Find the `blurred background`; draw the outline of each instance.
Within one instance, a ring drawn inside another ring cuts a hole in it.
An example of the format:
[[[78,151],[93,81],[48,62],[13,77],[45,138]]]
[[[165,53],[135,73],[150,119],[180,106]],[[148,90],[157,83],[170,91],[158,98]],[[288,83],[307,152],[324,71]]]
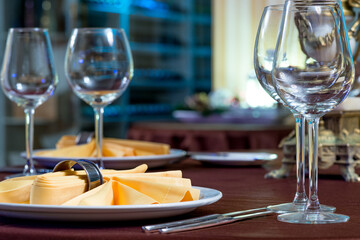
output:
[[[255,36],[263,8],[267,5],[281,3],[281,0],[78,0],[0,0],[0,55],[3,56],[8,29],[12,27],[36,27],[49,28],[59,81],[55,96],[35,110],[35,125],[34,148],[54,148],[58,139],[65,134],[76,134],[82,131],[93,131],[94,122],[92,108],[79,100],[71,91],[67,84],[64,73],[64,59],[67,42],[73,28],[78,27],[112,27],[125,29],[129,39],[134,59],[134,76],[129,88],[123,96],[105,109],[104,116],[104,137],[127,138],[170,143],[174,148],[204,151],[270,148],[276,148],[281,139],[289,133],[292,127],[292,118],[267,95],[257,81],[253,67],[253,53]],[[0,92],[0,166],[9,165],[23,165],[24,161],[19,155],[25,148],[24,136],[25,132],[23,110],[12,103]]]

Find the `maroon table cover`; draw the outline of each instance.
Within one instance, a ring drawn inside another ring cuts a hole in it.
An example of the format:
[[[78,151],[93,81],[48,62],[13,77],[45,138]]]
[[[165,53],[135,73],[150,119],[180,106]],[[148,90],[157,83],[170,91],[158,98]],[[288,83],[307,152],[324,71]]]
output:
[[[176,217],[138,221],[110,222],[95,222],[91,223],[81,222],[59,222],[12,219],[0,217],[0,239],[14,240],[19,239],[95,239],[100,240],[105,239],[109,240],[138,239],[197,239],[201,240],[216,239],[353,239],[360,239],[360,183],[348,183],[342,179],[336,166],[329,171],[320,171],[319,190],[320,203],[336,206],[338,213],[349,215],[351,220],[347,223],[316,225],[291,224],[278,222],[275,215],[267,216],[220,226],[180,233],[168,234],[147,234],[141,231],[141,225],[153,224],[217,213],[224,213],[239,210],[262,207],[267,205],[288,202],[294,198],[296,180],[294,176],[287,179],[264,179],[265,169],[261,167],[228,167],[204,165],[194,160],[187,159],[179,163],[161,169],[151,170],[158,171],[180,169],[185,177],[190,178],[194,186],[208,187],[219,190],[223,193],[223,198],[218,202],[208,206],[201,207],[190,213]]]

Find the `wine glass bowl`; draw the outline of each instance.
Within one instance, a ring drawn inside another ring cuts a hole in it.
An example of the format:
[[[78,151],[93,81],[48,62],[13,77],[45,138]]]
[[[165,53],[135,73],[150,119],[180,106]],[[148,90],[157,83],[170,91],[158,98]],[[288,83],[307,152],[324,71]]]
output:
[[[52,51],[49,35],[47,29],[35,28],[11,28],[8,34],[1,74],[1,82],[2,90],[8,98],[19,106],[23,108],[26,116],[26,154],[27,162],[21,175],[31,175],[36,174],[32,159],[33,143],[33,117],[35,109],[51,97],[54,93],[58,80],[54,65],[54,61]]]
[[[125,33],[123,29],[102,28],[78,28],[73,30],[68,45],[65,60],[65,73],[69,84],[75,94],[86,103],[93,107],[95,114],[95,133],[97,157],[100,164],[100,168],[103,168],[102,153],[102,143],[103,113],[104,107],[111,103],[116,99],[120,97],[127,88],[133,76],[133,62],[129,44]]]
[[[260,84],[267,93],[275,100],[283,104],[285,103],[280,99],[273,86],[271,72],[272,70],[276,44],[284,5],[271,5],[266,7],[265,6],[258,28],[258,30],[255,42],[254,55],[254,66],[257,77]]]
[[[1,77],[2,87],[5,94],[10,100],[15,102],[19,106],[25,108],[36,108],[44,102],[54,93],[57,81],[57,77],[53,63],[52,51],[48,33],[46,29],[34,28],[13,28],[9,30]]]
[[[69,44],[66,58],[65,73],[66,71],[68,81],[74,93],[91,106],[105,106],[109,104],[119,97],[125,91],[129,84],[133,74],[133,67],[131,55],[124,31],[120,29],[111,29],[91,28],[89,29],[75,29],[72,34]]]
[[[332,27],[326,20],[331,16],[319,17],[315,9],[308,7],[306,10],[306,15],[302,15],[302,20],[297,20],[306,23],[298,24],[296,20],[292,25],[298,29],[299,33],[291,31],[287,36],[287,32],[282,35],[285,40],[281,41],[278,51],[278,61],[272,72],[276,90],[285,103],[287,103],[289,107],[305,116],[321,116],[335,108],[347,95],[351,89],[352,79],[340,78],[340,76],[344,70],[344,64],[345,60],[343,52],[343,45],[339,35],[338,27],[335,20],[332,21]],[[287,39],[295,39],[295,35],[300,39],[298,44],[286,40]],[[297,56],[294,60],[283,58],[282,53],[286,56]],[[311,24],[311,26],[304,29],[300,25]],[[332,14],[331,9],[327,8],[327,14]],[[315,27],[312,25],[318,25],[326,27]],[[294,19],[298,18],[294,13]],[[331,19],[336,18],[333,14]],[[317,41],[312,38],[319,38]]]

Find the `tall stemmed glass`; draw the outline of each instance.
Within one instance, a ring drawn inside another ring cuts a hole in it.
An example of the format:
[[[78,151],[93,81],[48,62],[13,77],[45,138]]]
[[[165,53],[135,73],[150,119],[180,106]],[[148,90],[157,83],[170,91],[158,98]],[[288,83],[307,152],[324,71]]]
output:
[[[303,116],[294,110],[288,107],[286,103],[280,98],[274,88],[271,73],[273,66],[273,62],[275,49],[282,17],[284,5],[272,5],[265,7],[260,21],[256,38],[254,56],[254,66],[259,82],[267,93],[275,100],[283,105],[291,111],[295,119],[296,155],[296,171],[297,179],[296,192],[292,202],[268,206],[269,209],[277,213],[283,213],[299,211],[304,211],[308,200],[305,189],[305,120]],[[321,205],[322,209],[325,211],[334,211],[337,209],[331,206]]]
[[[276,92],[272,82],[271,71],[272,71],[274,55],[279,29],[283,12],[284,5],[271,5],[266,7],[265,7],[260,21],[256,38],[254,56],[254,65],[257,77],[261,85],[268,94],[275,100],[287,107],[287,106],[281,99]],[[303,116],[293,110],[290,109],[295,119],[296,147],[296,164],[297,182],[296,193],[293,202],[270,206],[268,208],[278,213],[292,212],[304,210],[308,198],[307,197],[305,189],[305,121]]]
[[[8,98],[19,106],[24,108],[26,124],[26,156],[27,162],[22,173],[16,176],[27,175],[32,175],[36,174],[36,170],[34,166],[32,157],[33,151],[33,140],[34,116],[35,108],[42,104],[52,96],[55,90],[58,80],[55,69],[50,40],[47,29],[35,28],[11,28],[8,34],[4,58],[1,75],[1,84],[3,91]]]
[[[129,44],[125,33],[123,29],[101,28],[78,28],[73,30],[71,37],[68,44],[65,60],[65,73],[69,84],[76,95],[88,104],[93,107],[95,114],[95,133],[97,158],[99,161],[100,168],[104,168],[102,157],[103,119],[103,115],[104,107],[111,103],[116,99],[121,96],[128,86],[133,75],[133,62]]]
[[[350,218],[347,216],[323,211],[320,206],[318,195],[318,130],[319,118],[333,109],[346,98],[351,89],[353,78],[341,77],[347,66],[346,62],[350,61],[344,53],[343,41],[339,29],[339,20],[331,7],[320,5],[314,5],[306,6],[302,3],[298,5],[286,2],[278,41],[276,49],[272,75],[274,86],[279,96],[289,107],[305,116],[309,124],[309,188],[309,200],[304,212],[289,213],[278,216],[278,220],[293,223],[304,223],[311,224],[345,222]]]

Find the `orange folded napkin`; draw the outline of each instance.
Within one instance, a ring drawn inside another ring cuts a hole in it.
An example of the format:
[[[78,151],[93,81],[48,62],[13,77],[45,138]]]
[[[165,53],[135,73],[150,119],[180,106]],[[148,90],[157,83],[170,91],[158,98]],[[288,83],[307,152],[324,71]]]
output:
[[[198,200],[200,195],[200,190],[193,188],[190,179],[182,178],[182,171],[170,171],[151,173],[146,173],[147,165],[143,164],[133,169],[120,171],[112,170],[102,170],[104,180],[103,184],[87,192],[87,180],[85,171],[79,171],[69,170],[34,176],[16,178],[7,180],[0,182],[0,202],[13,203],[47,204],[50,205],[83,205],[94,206],[117,205],[152,204],[169,203]]]
[[[7,203],[29,203],[30,196],[30,192],[34,179],[38,176],[34,176],[20,177],[7,180],[0,182],[0,202]]]
[[[145,141],[127,140],[111,138],[104,138],[103,143],[103,157],[116,157],[139,156],[147,156],[156,155],[169,154],[170,150],[170,146],[167,144],[148,142]],[[79,145],[75,145],[76,136],[65,135],[59,140],[56,145],[56,149],[47,150],[39,151],[35,153],[36,156],[57,157],[96,157],[96,148],[94,139],[90,143]]]
[[[68,158],[66,157],[84,158],[91,157],[95,149],[95,141],[91,141],[90,143],[86,144],[70,146],[58,149],[51,150],[47,150],[39,151],[35,153],[36,156],[57,157],[61,157]]]

